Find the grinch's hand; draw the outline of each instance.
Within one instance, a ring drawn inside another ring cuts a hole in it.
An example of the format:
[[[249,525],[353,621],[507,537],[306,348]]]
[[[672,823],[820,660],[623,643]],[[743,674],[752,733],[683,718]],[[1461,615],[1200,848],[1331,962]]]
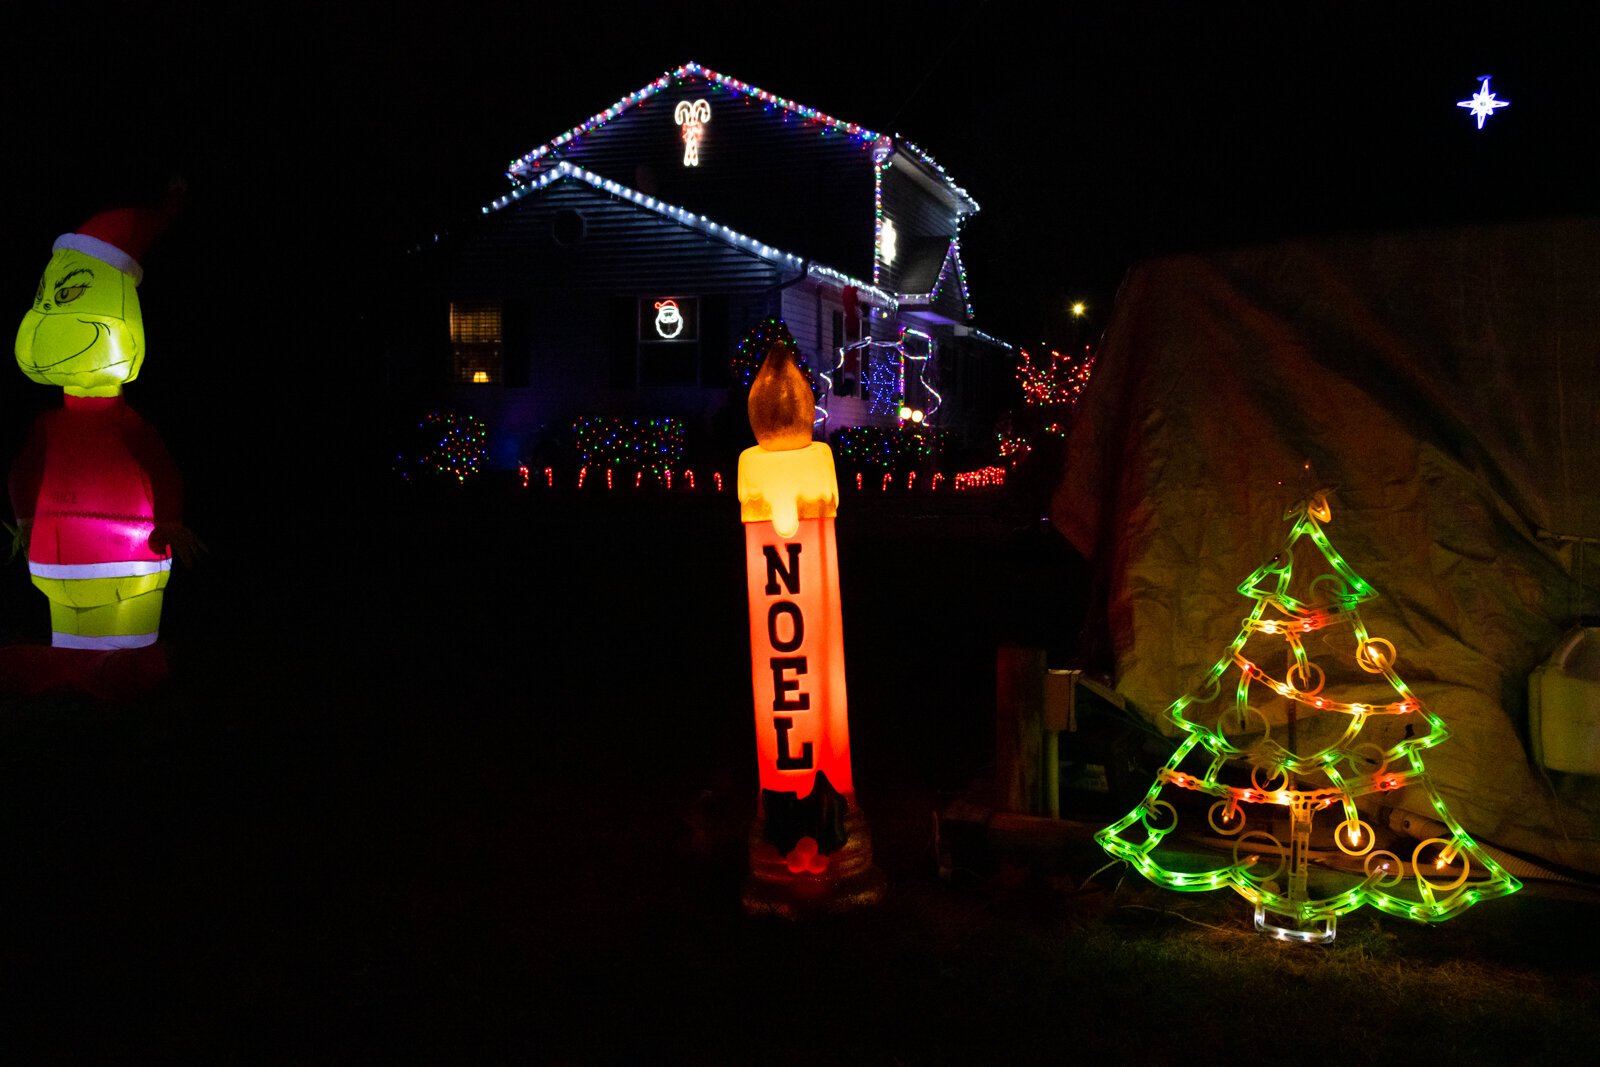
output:
[[[8,559],[14,560],[20,555],[25,557],[31,540],[31,534],[32,518],[18,519],[16,526],[4,524],[7,531],[11,536],[11,549]]]
[[[192,565],[200,552],[206,551],[206,547],[190,529],[178,523],[159,523],[154,528],[148,540],[148,545],[152,552],[176,558],[186,565]]]

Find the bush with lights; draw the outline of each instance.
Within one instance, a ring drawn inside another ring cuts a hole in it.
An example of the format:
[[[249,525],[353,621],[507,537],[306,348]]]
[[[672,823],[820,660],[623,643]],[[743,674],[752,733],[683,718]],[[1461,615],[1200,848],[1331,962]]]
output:
[[[481,476],[488,466],[487,425],[475,416],[448,411],[435,411],[423,416],[408,433],[408,439],[396,456],[394,468],[404,482],[416,484],[441,483],[463,485]]]
[[[685,425],[682,419],[666,417],[636,419],[591,415],[577,418],[572,425],[579,465],[595,469],[611,469],[632,474],[641,473],[660,478],[666,471],[683,466],[685,451]]]
[[[954,449],[954,434],[949,430],[907,425],[892,428],[859,426],[841,428],[830,437],[838,466],[848,471],[892,472],[941,469],[945,459]]]

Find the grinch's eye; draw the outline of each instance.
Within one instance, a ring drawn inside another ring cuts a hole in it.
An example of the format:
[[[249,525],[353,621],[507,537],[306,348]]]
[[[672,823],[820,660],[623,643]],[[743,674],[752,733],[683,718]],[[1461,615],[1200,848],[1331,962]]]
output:
[[[58,304],[65,304],[80,298],[88,287],[87,285],[65,286],[57,290],[55,296]]]
[[[41,278],[37,288],[34,302],[36,305],[43,302],[44,292],[43,279]]]

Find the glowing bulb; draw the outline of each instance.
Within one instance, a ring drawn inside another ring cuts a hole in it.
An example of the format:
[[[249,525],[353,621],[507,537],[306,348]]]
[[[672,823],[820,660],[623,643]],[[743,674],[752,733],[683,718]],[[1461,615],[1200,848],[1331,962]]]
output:
[[[880,260],[887,265],[893,265],[897,256],[897,244],[898,238],[897,229],[892,219],[884,217],[880,233]]]

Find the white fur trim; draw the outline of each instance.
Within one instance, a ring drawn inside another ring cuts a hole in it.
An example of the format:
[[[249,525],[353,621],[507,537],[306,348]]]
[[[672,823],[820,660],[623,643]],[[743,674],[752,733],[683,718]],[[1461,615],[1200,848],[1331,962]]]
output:
[[[116,635],[88,637],[52,631],[52,647],[92,650],[111,650],[146,647],[155,643],[158,639],[158,631],[145,634],[129,635]]]
[[[123,561],[104,563],[78,564],[53,564],[29,561],[28,566],[31,575],[44,578],[74,580],[146,576],[171,570],[172,559],[164,559],[157,561]]]
[[[78,233],[68,233],[57,237],[52,250],[71,249],[76,250],[101,260],[132,277],[136,285],[142,281],[142,267],[131,255],[114,245],[90,235]]]

